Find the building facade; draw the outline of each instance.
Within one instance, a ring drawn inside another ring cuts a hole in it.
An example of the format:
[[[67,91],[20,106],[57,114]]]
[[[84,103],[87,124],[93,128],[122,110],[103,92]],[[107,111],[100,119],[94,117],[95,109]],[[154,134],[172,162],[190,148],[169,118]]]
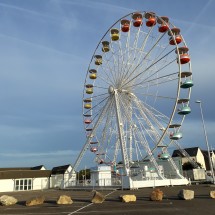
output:
[[[22,191],[33,190],[37,190],[48,189],[49,187],[49,179],[51,172],[50,170],[46,170],[44,166],[41,165],[41,166],[21,168],[0,168],[0,192]]]
[[[26,191],[31,190],[40,190],[52,188],[65,188],[70,186],[76,183],[76,175],[75,173],[71,174],[72,166],[70,165],[55,167],[51,170],[46,170],[46,168],[42,165],[40,166],[33,167],[15,168],[0,168],[0,192]]]

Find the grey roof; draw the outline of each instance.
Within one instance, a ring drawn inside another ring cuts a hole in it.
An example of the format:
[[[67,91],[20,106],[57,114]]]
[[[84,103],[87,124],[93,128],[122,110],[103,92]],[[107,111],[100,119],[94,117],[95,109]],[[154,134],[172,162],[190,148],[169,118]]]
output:
[[[65,173],[69,166],[72,166],[69,164],[67,165],[54,167],[52,170],[52,174],[54,175],[59,174],[65,174]]]
[[[12,169],[14,170],[0,170],[0,179],[13,179],[30,178],[35,178],[46,177],[50,177],[51,175],[51,171],[49,170],[28,170],[24,169],[16,170]]]
[[[204,150],[201,150],[203,154],[205,162],[206,168],[206,170],[210,170],[210,166],[209,162],[208,151]]]
[[[4,168],[0,168],[0,179],[12,179],[29,178],[35,178],[46,177],[50,177],[51,175],[51,171],[49,170],[40,170],[45,166],[41,165],[38,165],[40,166],[30,167],[18,167]]]
[[[198,151],[199,147],[194,147],[192,148],[187,148],[183,149],[190,155],[188,156],[195,157],[196,156]],[[184,157],[180,151],[181,150],[174,150],[172,156],[173,157]]]
[[[12,167],[4,168],[0,168],[0,171],[15,170],[41,170],[43,166],[44,168],[44,165],[43,165],[38,165],[40,166],[30,167]]]
[[[31,167],[31,170],[40,170],[44,167],[46,169],[44,166],[45,165],[38,165],[40,166]]]

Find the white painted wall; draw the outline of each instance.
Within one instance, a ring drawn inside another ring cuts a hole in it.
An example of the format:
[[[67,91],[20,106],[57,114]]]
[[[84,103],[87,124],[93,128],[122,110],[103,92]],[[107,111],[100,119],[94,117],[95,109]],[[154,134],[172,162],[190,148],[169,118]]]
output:
[[[215,168],[215,155],[213,151],[211,155],[211,156],[213,168]]]
[[[206,169],[205,161],[204,156],[200,149],[198,149],[196,157],[194,157],[190,156],[190,159],[201,164],[202,166],[202,168]],[[186,163],[190,161],[185,157],[182,157],[182,166],[185,162]]]
[[[0,192],[10,192],[14,191],[14,180],[10,179],[3,179],[1,180],[0,181]]]
[[[38,178],[32,179],[32,190],[37,190],[48,189],[49,187],[49,179],[45,177],[43,178]],[[0,179],[0,192],[11,192],[15,191],[14,182],[16,180],[10,179]]]
[[[200,149],[198,149],[196,160],[196,161],[202,165],[202,168],[206,169],[205,161],[204,156]]]
[[[102,167],[93,168],[91,171],[91,185],[94,186],[110,186],[112,185],[111,180],[111,167],[109,166],[100,166]]]
[[[49,187],[49,178],[45,178],[46,177],[42,178],[34,178],[33,181],[33,186],[32,190],[39,190],[48,189]]]
[[[52,175],[50,179],[50,188],[60,188],[62,189],[68,187],[77,185],[76,184],[76,173],[73,173],[71,177],[71,172],[72,168],[70,165],[67,170],[66,169],[65,174],[62,174]]]
[[[63,186],[63,174],[59,174],[57,175],[52,175],[50,179],[50,188],[62,188]]]

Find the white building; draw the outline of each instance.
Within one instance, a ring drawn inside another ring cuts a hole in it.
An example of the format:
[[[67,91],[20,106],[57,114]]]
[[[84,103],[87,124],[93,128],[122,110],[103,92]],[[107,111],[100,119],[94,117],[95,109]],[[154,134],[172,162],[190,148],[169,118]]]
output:
[[[72,171],[72,166],[70,164],[62,166],[54,167],[51,172],[50,184],[50,188],[64,188],[76,185],[76,173],[72,172],[74,173],[70,172]]]
[[[33,167],[17,168],[0,168],[0,192],[22,191],[33,190],[37,190],[48,189],[49,187],[49,179],[51,172],[50,170],[46,170],[44,166],[42,165],[40,166]]]
[[[46,170],[46,169],[42,164],[41,166],[17,168],[0,168],[0,192],[24,191],[31,190],[40,190],[59,187],[57,188],[65,188],[76,184],[76,175],[75,173],[71,174],[72,169],[71,165],[67,165],[63,166],[55,167],[51,170]]]
[[[111,180],[111,167],[109,166],[99,166],[97,167],[91,168],[91,173],[90,171],[91,177],[90,175],[91,179],[91,186],[110,186],[112,185]]]
[[[201,166],[201,167],[206,170],[206,164],[204,154],[202,150],[198,147],[195,147],[191,148],[186,148],[184,149],[188,154],[190,157],[190,159],[202,165]],[[183,155],[182,154],[179,150],[174,150],[172,156],[173,157],[181,157],[182,159],[182,165],[189,162],[189,159]]]

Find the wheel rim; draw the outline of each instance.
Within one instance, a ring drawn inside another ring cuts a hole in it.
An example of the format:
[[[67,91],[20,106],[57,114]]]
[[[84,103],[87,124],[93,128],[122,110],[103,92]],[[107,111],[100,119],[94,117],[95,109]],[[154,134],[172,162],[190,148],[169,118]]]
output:
[[[189,105],[191,89],[189,86],[185,89],[181,89],[181,83],[187,80],[192,80],[191,62],[183,63],[180,58],[182,53],[180,47],[186,47],[185,41],[180,33],[181,42],[177,45],[176,35],[179,31],[169,20],[164,17],[160,17],[151,12],[141,12],[126,15],[111,26],[102,38],[96,48],[88,68],[83,95],[83,114],[88,146],[95,155],[95,161],[99,164],[116,165],[120,160],[124,165],[124,173],[128,175],[131,167],[134,161],[140,161],[144,159],[149,159],[158,171],[158,167],[156,161],[158,153],[161,151],[166,159],[168,153],[167,149],[173,141],[180,139],[174,139],[168,135],[173,133],[178,134],[186,114],[178,114],[177,110]],[[172,40],[174,45],[170,45],[170,39]],[[168,26],[168,31],[165,32],[166,27],[162,26]],[[137,20],[138,16],[143,18]]]

